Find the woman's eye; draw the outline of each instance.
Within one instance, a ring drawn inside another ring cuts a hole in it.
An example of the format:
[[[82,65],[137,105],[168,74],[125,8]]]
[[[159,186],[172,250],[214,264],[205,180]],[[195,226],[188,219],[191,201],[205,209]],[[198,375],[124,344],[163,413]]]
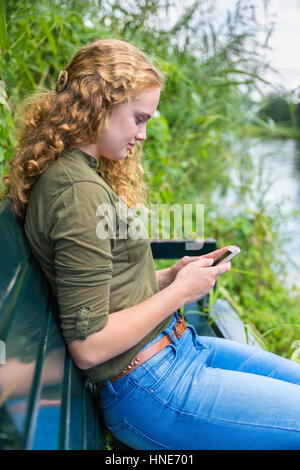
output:
[[[136,124],[139,124],[143,122],[143,120],[137,117],[136,120]]]

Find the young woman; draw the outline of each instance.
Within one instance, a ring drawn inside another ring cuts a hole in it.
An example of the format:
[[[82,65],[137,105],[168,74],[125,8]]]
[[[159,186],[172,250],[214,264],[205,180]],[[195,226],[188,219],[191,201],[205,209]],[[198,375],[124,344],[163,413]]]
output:
[[[157,108],[164,81],[162,73],[135,47],[125,42],[111,39],[97,41],[80,49],[59,76],[56,91],[45,91],[26,100],[21,110],[19,146],[11,162],[10,172],[4,180],[17,215],[23,220],[26,233],[33,252],[45,273],[58,303],[61,329],[71,355],[90,381],[98,385],[101,392],[101,408],[108,428],[123,442],[136,449],[300,449],[300,365],[276,355],[228,340],[198,336],[192,326],[186,324],[177,311],[180,307],[204,296],[212,289],[218,276],[229,271],[230,263],[212,267],[212,262],[225,248],[201,257],[185,257],[168,269],[155,272],[148,238],[120,237],[121,228],[134,222],[134,213],[124,220],[124,209],[147,200],[140,159],[142,143],[146,138],[146,124]]]

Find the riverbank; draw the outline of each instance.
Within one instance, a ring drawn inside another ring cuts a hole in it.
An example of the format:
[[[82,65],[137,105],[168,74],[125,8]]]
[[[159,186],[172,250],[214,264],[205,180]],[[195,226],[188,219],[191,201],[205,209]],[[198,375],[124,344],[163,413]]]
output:
[[[300,229],[300,216],[298,212],[300,205],[300,148],[299,141],[276,136],[276,138],[261,138],[251,138],[247,145],[252,164],[247,170],[249,186],[241,199],[241,193],[244,171],[238,167],[231,169],[231,180],[234,186],[229,189],[226,195],[216,193],[213,198],[213,208],[207,233],[217,239],[219,247],[231,243],[241,246],[243,253],[232,262],[231,274],[220,278],[218,285],[226,290],[239,308],[244,322],[253,324],[260,333],[266,342],[268,350],[289,358],[294,354],[294,348],[300,334],[300,274],[299,270],[300,262],[299,237]]]
[[[292,139],[300,141],[300,129],[294,128],[295,127],[282,126],[272,123],[265,123],[265,126],[251,125],[247,126],[246,134],[250,137],[263,137],[273,139],[273,138]]]

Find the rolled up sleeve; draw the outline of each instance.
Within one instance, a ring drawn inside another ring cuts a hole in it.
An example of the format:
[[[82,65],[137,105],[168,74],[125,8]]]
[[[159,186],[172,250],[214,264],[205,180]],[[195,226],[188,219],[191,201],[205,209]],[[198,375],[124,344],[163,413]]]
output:
[[[55,216],[49,233],[54,255],[55,280],[61,327],[67,345],[75,339],[84,339],[89,335],[101,330],[107,324],[109,309],[110,283],[113,271],[112,258],[112,238],[100,238],[97,234],[97,226],[100,221],[97,210],[101,204],[112,205],[108,193],[101,186],[91,182],[76,182],[63,192],[57,199],[52,210]]]

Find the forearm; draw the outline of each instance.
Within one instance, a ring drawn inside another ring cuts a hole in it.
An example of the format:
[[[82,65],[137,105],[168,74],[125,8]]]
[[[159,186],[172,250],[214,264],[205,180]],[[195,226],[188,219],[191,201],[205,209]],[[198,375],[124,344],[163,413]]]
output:
[[[83,369],[87,369],[96,365],[104,362],[128,350],[140,341],[160,323],[172,313],[182,306],[185,302],[185,293],[172,283],[171,285],[152,296],[141,303],[129,308],[109,314],[106,326],[101,331],[91,334],[86,340],[74,340],[69,346],[69,350],[78,366]]]

